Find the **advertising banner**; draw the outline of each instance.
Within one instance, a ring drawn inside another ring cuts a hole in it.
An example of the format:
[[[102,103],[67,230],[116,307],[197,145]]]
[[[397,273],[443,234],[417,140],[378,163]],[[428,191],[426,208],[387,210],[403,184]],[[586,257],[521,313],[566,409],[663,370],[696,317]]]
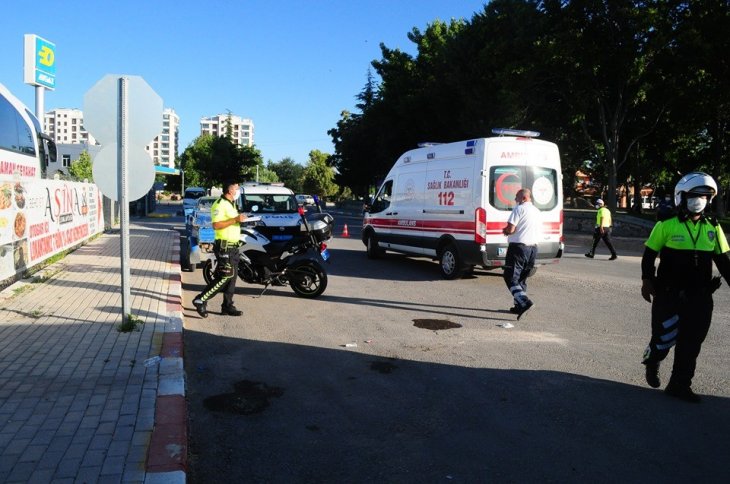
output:
[[[30,267],[103,231],[104,227],[101,193],[95,184],[55,180],[24,179],[0,176],[0,282],[21,273]]]

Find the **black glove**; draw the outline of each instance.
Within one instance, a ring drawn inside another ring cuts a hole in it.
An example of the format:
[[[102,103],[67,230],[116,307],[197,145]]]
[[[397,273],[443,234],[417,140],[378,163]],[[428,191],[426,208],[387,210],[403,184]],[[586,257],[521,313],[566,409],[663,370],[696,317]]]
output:
[[[712,278],[709,288],[710,286],[711,293],[714,293],[717,289],[721,288],[722,280],[721,276],[716,276]]]

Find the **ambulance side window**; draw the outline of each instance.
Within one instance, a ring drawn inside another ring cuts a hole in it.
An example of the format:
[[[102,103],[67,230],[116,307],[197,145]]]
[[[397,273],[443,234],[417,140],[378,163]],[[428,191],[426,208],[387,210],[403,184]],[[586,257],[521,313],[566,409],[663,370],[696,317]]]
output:
[[[371,205],[370,212],[377,213],[386,210],[390,206],[392,193],[393,184],[393,180],[389,180],[382,186],[379,192],[375,196]]]

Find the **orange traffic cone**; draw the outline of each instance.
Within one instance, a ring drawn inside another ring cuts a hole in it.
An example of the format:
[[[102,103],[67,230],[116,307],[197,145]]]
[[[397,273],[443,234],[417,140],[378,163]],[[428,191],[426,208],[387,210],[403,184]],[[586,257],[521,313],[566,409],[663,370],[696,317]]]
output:
[[[349,234],[347,224],[345,224],[343,230],[342,235],[340,236],[347,238],[345,237],[349,237]]]

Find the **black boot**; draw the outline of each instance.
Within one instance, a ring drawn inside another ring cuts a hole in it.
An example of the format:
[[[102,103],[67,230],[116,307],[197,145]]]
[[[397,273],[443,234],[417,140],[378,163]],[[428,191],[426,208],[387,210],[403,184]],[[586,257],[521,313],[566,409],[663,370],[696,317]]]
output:
[[[223,305],[221,311],[222,315],[235,316],[241,316],[243,313],[234,306],[236,305],[231,305],[229,306]]]
[[[590,259],[594,258],[594,256],[593,252],[589,252],[585,254],[585,257],[592,258]]]
[[[681,385],[675,384],[670,381],[670,382],[665,389],[665,393],[668,395],[681,400],[692,403],[701,403],[701,397],[693,392],[689,385]]]
[[[650,387],[654,388],[658,388],[661,384],[659,376],[659,363],[645,363],[645,375],[646,381]]]
[[[206,318],[208,317],[207,306],[206,302],[199,298],[194,298],[193,303],[197,312],[201,317]]]

